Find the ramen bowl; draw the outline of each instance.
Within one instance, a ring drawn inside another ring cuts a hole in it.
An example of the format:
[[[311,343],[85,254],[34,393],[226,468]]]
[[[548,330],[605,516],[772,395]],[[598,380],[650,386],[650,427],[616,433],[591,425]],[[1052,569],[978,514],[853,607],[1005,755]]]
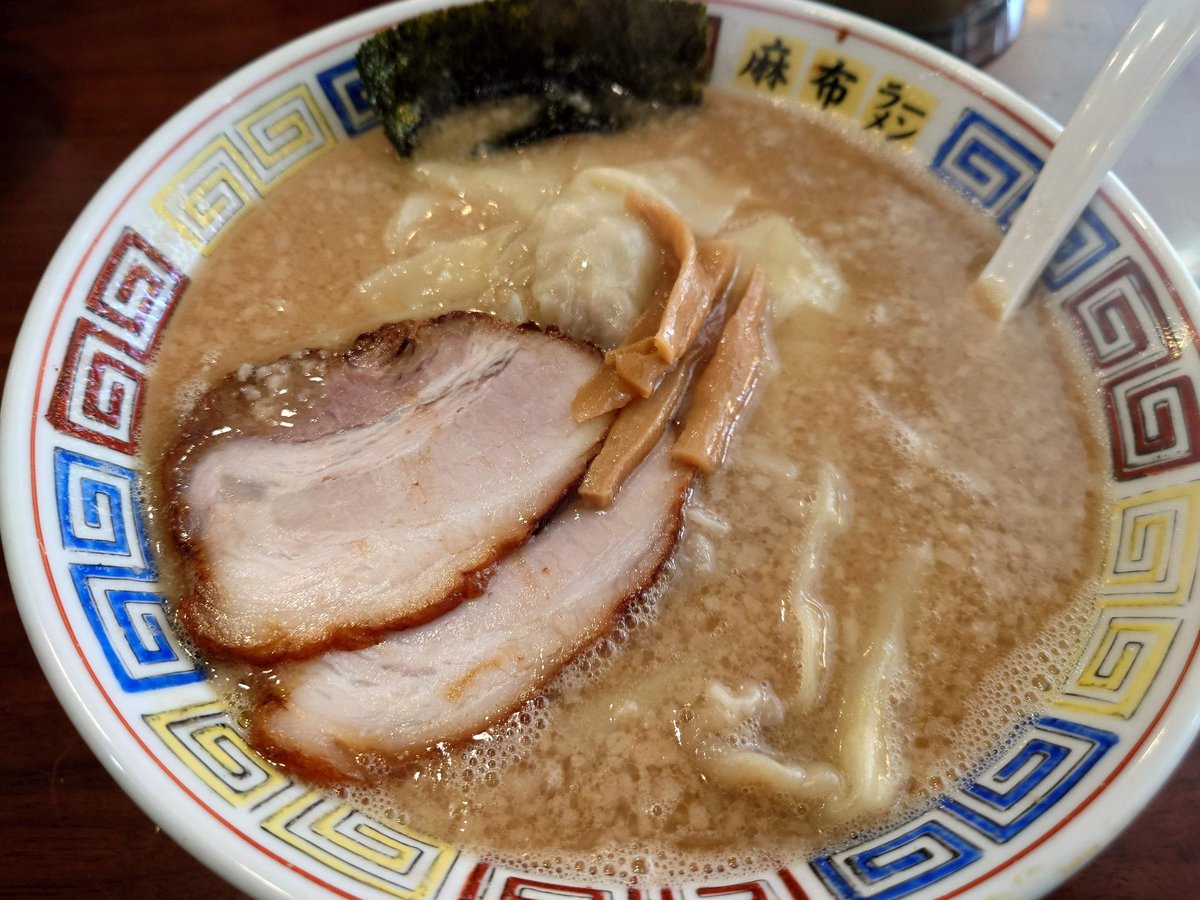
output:
[[[647,896],[882,897],[1038,894],[1064,878],[1132,818],[1182,755],[1197,729],[1199,613],[1194,602],[1200,525],[1200,362],[1194,336],[1200,296],[1166,242],[1121,185],[1110,177],[1046,269],[1042,302],[1066,324],[1093,374],[1104,408],[1110,484],[1096,602],[1080,657],[1041,712],[986,752],[965,781],[882,828],[766,870],[704,873],[666,884],[552,876],[512,869],[313,788],[257,754],[174,626],[141,506],[139,428],[153,358],[194,275],[223,237],[275,186],[338,142],[354,140],[379,126],[363,95],[353,57],[365,36],[437,4],[412,2],[377,9],[300,39],[229,78],[164,125],[106,184],[63,242],[33,301],[9,375],[3,410],[4,541],[22,616],[48,676],[80,731],[130,795],[170,834],[239,888],[264,896],[643,898]],[[1044,116],[973,69],[883,27],[814,5],[763,1],[711,3],[712,83],[839,117],[922,165],[1005,227],[1029,190],[1059,129]],[[805,73],[836,64],[858,85],[835,101]]]

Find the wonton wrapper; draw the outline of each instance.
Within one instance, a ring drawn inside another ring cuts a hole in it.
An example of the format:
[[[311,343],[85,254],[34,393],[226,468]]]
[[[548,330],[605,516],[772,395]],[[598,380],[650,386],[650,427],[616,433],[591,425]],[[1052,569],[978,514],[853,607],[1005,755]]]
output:
[[[705,236],[720,229],[747,192],[725,186],[697,162],[668,159],[624,168],[600,167],[583,170],[539,216],[533,276],[531,287],[539,319],[606,348],[617,346],[641,311],[659,274],[659,245],[640,219],[626,212],[625,197],[632,190],[660,201],[678,211],[698,235]]]
[[[524,321],[528,316],[518,296],[514,292],[495,289],[492,274],[498,267],[514,232],[511,228],[500,228],[442,243],[380,269],[360,284],[358,290],[376,304],[385,304],[406,310],[407,316],[414,319],[431,318],[453,311],[479,310],[516,321]]]
[[[845,285],[838,271],[820,253],[813,243],[794,229],[787,219],[773,214],[747,225],[724,232],[721,236],[736,248],[744,261],[760,266],[766,277],[768,295],[771,300],[773,313],[778,318],[784,318],[806,306],[832,313],[838,312],[845,290]]]
[[[599,166],[586,168],[570,179],[573,161],[546,164],[518,155],[461,162],[429,161],[415,168],[425,188],[407,195],[385,230],[384,243],[400,259],[367,278],[358,288],[374,298],[407,306],[419,296],[411,315],[436,315],[453,310],[479,309],[519,320],[534,319],[606,348],[616,346],[641,311],[660,274],[660,246],[641,220],[625,210],[625,196],[631,191],[643,193],[678,211],[698,236],[710,236],[724,227],[749,190],[723,181],[696,160],[676,158],[637,163],[626,167]],[[417,284],[432,276],[434,287],[421,294]],[[515,290],[525,285],[530,290],[527,302]]]

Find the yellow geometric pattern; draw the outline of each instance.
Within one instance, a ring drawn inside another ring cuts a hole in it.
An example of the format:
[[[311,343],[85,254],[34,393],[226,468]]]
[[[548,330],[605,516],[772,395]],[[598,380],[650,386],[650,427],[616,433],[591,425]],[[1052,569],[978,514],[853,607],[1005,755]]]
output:
[[[306,855],[350,878],[396,897],[418,900],[431,896],[442,882],[454,861],[456,853],[450,846],[419,835],[398,825],[382,823],[347,805],[316,792],[311,792],[288,804],[264,820],[261,827]]]
[[[188,162],[150,201],[153,208],[203,254],[208,256],[229,227],[282,177],[335,144],[335,137],[308,87],[302,84],[277,95],[238,121],[230,134],[219,134]]]
[[[818,106],[823,109],[845,116],[853,116],[858,109],[866,92],[873,70],[871,66],[831,48],[818,48],[801,85],[799,96],[801,100]]]
[[[1109,543],[1104,565],[1099,602],[1100,606],[1178,606],[1188,601],[1195,580],[1200,549],[1200,484],[1191,482],[1116,501],[1112,511]]]
[[[1130,718],[1142,701],[1162,666],[1181,624],[1181,620],[1168,618],[1113,617],[1104,619],[1099,623],[1083,662],[1057,702],[1063,708],[1111,716]]]
[[[235,131],[245,149],[258,189],[264,193],[280,175],[309,161],[334,144],[335,137],[320,111],[309,88],[302,84],[271,100],[236,123]]]
[[[220,135],[197,154],[151,201],[151,206],[185,238],[207,255],[227,228],[247,210],[256,197],[256,178],[242,154],[227,136]]]
[[[748,33],[739,58],[738,69],[735,76],[735,83],[739,86],[777,96],[789,96],[795,92],[796,84],[801,80],[803,73],[801,66],[806,44],[792,38],[762,29],[752,28]]]
[[[173,754],[214,791],[234,807],[252,806],[286,788],[292,782],[249,747],[235,728],[223,703],[215,701],[144,716],[145,720]]]

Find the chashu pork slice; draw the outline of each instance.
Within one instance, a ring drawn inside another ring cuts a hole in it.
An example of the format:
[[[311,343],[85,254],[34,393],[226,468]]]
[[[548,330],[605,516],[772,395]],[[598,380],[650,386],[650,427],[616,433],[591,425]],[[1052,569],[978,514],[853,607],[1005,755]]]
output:
[[[309,350],[252,371],[248,365],[209,392],[197,406],[165,470],[175,535],[192,569],[194,588],[180,603],[179,616],[195,642],[210,653],[259,663],[308,656],[329,647],[354,648],[373,643],[387,630],[423,623],[483,589],[493,563],[522,542],[577,481],[609,425],[579,426],[569,412],[574,393],[601,365],[598,351],[562,336],[476,314],[457,314],[426,322],[392,324],[363,337],[344,355]]]
[[[563,509],[525,545],[502,562],[483,595],[422,626],[395,633],[374,646],[356,651],[337,651],[278,667],[272,694],[255,710],[250,738],[262,751],[318,777],[363,776],[373,760],[395,760],[443,742],[465,739],[500,720],[532,696],[574,656],[611,628],[622,607],[650,586],[675,545],[681,522],[681,509],[692,478],[691,470],[673,464],[667,437],[632,475],[609,510],[597,510],[578,502]]]

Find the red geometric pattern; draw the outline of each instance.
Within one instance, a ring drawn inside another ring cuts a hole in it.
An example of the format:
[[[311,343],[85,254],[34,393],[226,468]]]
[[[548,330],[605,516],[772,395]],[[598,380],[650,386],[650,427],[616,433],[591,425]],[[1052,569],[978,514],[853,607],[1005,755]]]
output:
[[[77,319],[47,411],[47,418],[56,430],[133,456],[136,450],[144,396],[144,365],[152,358],[169,318],[188,284],[188,278],[133,229],[124,229],[111,249],[86,297],[86,310],[97,318],[83,317]]]
[[[486,861],[480,861],[471,869],[458,893],[458,900],[477,900],[490,877],[492,870],[490,863]]]
[[[86,299],[86,308],[100,317],[115,337],[122,341],[129,356],[135,360],[145,362],[151,357],[163,333],[165,324],[188,284],[188,278],[138,234],[128,227],[122,233],[106,260]]]
[[[88,319],[80,318],[76,323],[47,412],[47,418],[56,430],[131,455],[135,454],[144,395],[144,374],[133,366],[128,358],[125,344]]]
[[[1126,481],[1200,462],[1200,404],[1197,387],[1200,383],[1200,358],[1197,354],[1195,328],[1173,286],[1165,277],[1152,280],[1139,262],[1127,255],[1062,302],[1102,383],[1112,451],[1114,478]]]
[[[789,869],[785,867],[779,870],[777,874],[792,900],[808,900],[809,896],[801,887],[796,877]]]
[[[601,887],[536,879],[495,867],[485,859],[474,865],[466,875],[457,893],[458,900],[571,900],[700,900],[704,898],[721,898],[745,900],[809,900],[809,896],[789,869],[784,868],[777,871],[778,883],[769,876],[752,880],[683,888],[667,886],[646,888],[633,885],[623,889],[617,886]]]
[[[602,889],[546,882],[522,877],[508,877],[505,882],[500,900],[553,900],[558,897],[567,900],[610,900],[611,892]]]
[[[1178,358],[1181,352],[1180,342],[1174,339],[1167,315],[1145,273],[1135,261],[1126,256],[1063,304],[1071,316],[1096,369],[1108,375],[1151,361],[1166,361]]]
[[[700,887],[695,892],[698,897],[709,898],[707,897],[739,898],[739,900],[774,900],[774,892],[769,892],[766,886],[761,882],[755,881],[736,884]]]
[[[1105,385],[1106,410],[1112,442],[1114,476],[1117,480],[1126,481],[1200,462],[1200,403],[1197,399],[1196,386],[1200,378],[1190,357],[1163,363],[1153,363]]]
[[[800,885],[795,875],[787,868],[779,870],[777,883],[769,877],[744,881],[682,888],[665,886],[648,889],[634,885],[623,889],[617,886],[601,887],[537,879],[495,867],[485,860],[475,864],[466,875],[457,894],[458,900],[701,900],[705,898],[725,898],[729,900],[808,900],[809,896]]]

